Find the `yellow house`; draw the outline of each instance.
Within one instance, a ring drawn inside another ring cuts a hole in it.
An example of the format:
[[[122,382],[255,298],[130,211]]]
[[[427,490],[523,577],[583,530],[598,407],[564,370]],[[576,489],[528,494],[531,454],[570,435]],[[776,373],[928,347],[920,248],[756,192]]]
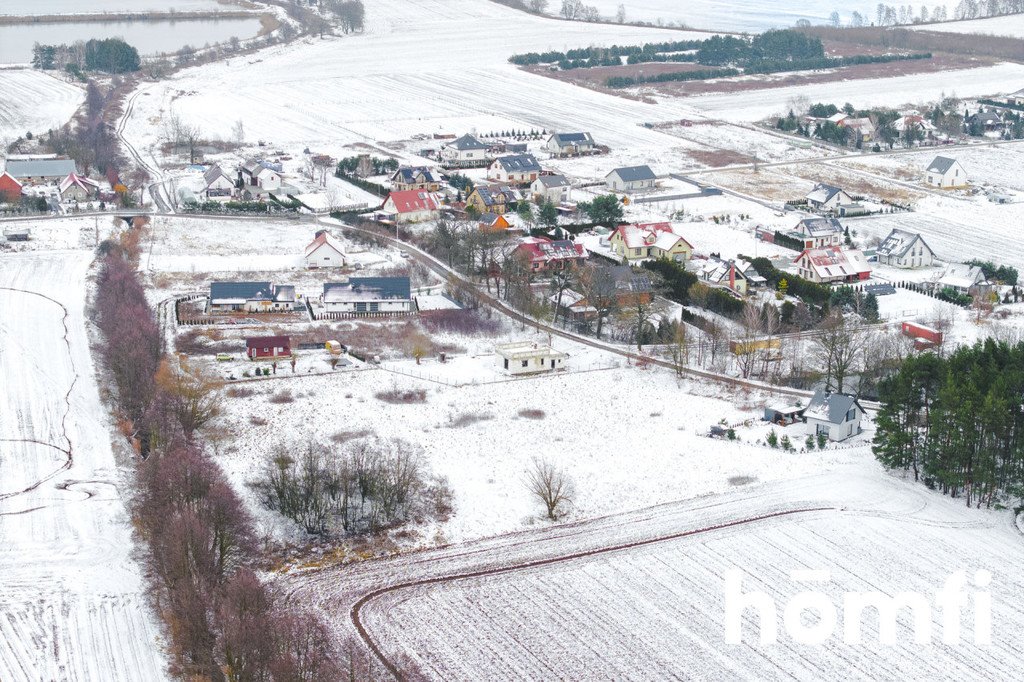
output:
[[[632,263],[650,259],[666,258],[680,263],[689,260],[693,253],[693,247],[681,236],[673,232],[671,224],[666,222],[619,226],[610,238],[610,246],[615,253],[628,263]]]
[[[501,215],[511,210],[514,204],[522,199],[521,195],[514,189],[507,187],[481,187],[477,186],[467,198],[466,203],[467,207],[473,206],[479,214],[491,213]]]

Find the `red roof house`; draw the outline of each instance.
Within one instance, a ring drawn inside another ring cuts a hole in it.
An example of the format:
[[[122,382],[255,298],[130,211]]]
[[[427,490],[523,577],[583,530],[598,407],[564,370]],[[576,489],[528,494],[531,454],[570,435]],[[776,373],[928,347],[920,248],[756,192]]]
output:
[[[560,240],[554,241],[544,237],[526,237],[516,248],[516,253],[525,259],[529,264],[529,268],[533,271],[559,270],[580,265],[587,259],[588,253],[583,245],[567,240]]]
[[[826,284],[841,282],[854,282],[869,279],[871,270],[862,252],[856,249],[844,250],[838,246],[807,249],[801,253],[796,260],[799,275],[804,278],[817,283]]]
[[[291,356],[290,341],[290,337],[286,336],[265,336],[261,337],[250,337],[245,339],[246,345],[246,355],[252,360],[267,359],[288,358]]]
[[[393,217],[399,223],[418,222],[428,220],[436,220],[439,216],[439,205],[433,194],[424,190],[407,190],[405,191],[394,191],[390,193],[382,208],[382,212]]]
[[[22,189],[23,185],[16,179],[5,171],[3,174],[0,174],[0,201],[9,202],[14,202],[18,200],[22,193]]]

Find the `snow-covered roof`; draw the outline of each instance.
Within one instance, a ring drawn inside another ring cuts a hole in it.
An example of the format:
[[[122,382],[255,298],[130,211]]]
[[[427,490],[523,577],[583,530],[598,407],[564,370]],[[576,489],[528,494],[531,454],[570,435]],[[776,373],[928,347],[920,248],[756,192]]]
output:
[[[841,424],[847,421],[846,416],[855,405],[863,413],[863,409],[855,397],[851,395],[840,393],[831,393],[819,390],[815,392],[804,413],[805,417],[834,424]]]
[[[324,303],[377,301],[384,300],[411,300],[411,292],[410,279],[406,277],[352,277],[345,283],[324,283],[323,288],[323,299]]]
[[[638,166],[617,168],[610,172],[607,177],[615,174],[624,182],[631,182],[651,180],[655,180],[656,176],[649,166],[645,165]]]
[[[295,287],[290,285],[275,285],[269,282],[211,282],[210,287],[210,295],[211,303],[216,305],[235,304],[241,304],[249,301],[268,300],[278,302],[293,302],[295,298]]]
[[[588,257],[588,253],[583,245],[569,240],[553,240],[543,237],[528,237],[523,239],[516,248],[520,251],[527,254],[531,262],[553,262],[563,260],[575,260]]]
[[[394,210],[398,213],[409,213],[423,211],[432,211],[437,210],[439,206],[436,200],[432,194],[424,190],[405,190],[403,191],[393,191],[390,193],[387,201],[394,205]]]
[[[510,360],[533,358],[541,357],[550,358],[568,358],[567,354],[556,350],[544,344],[526,341],[495,345],[495,350],[497,354]]]
[[[937,280],[939,287],[952,287],[966,290],[976,285],[981,284],[987,281],[983,271],[980,266],[964,264],[949,264]]]
[[[540,183],[544,188],[551,189],[565,187],[570,185],[569,181],[562,175],[555,174],[551,175],[541,175],[534,181]]]
[[[62,195],[68,189],[73,186],[77,186],[87,192],[95,191],[99,189],[99,184],[91,179],[81,176],[73,172],[62,180],[59,186],[59,191]]]
[[[206,170],[203,176],[207,186],[210,185],[218,179],[222,177],[231,180],[229,176],[221,169],[219,165],[215,164]]]
[[[807,249],[804,253],[811,268],[823,279],[832,279],[838,277],[846,277],[872,271],[861,251],[853,249],[844,251],[840,246],[830,246],[813,249]]]
[[[488,149],[488,145],[480,141],[472,135],[467,134],[445,145],[446,147],[450,147],[462,151]]]
[[[687,240],[673,231],[671,223],[666,222],[655,223],[624,225],[617,228],[614,232],[619,234],[626,248],[633,249],[655,246],[666,251],[670,250],[678,244],[680,240],[692,248]]]
[[[6,172],[16,179],[35,177],[64,177],[77,171],[75,163],[72,159],[16,159],[8,158],[5,167]]]
[[[551,137],[559,147],[566,147],[580,145],[593,145],[594,141],[590,133],[586,132],[576,132],[572,133],[555,133]]]
[[[540,172],[541,166],[532,154],[518,154],[500,157],[495,160],[505,171],[510,173],[519,172]]]
[[[426,167],[400,167],[392,176],[392,182],[401,182],[405,184],[422,183],[431,183],[438,182],[432,170]]]
[[[821,183],[815,186],[813,190],[805,197],[810,201],[820,203],[825,203],[829,201],[836,195],[844,191],[842,189],[828,184]]]
[[[876,249],[876,253],[881,256],[902,258],[914,245],[919,240],[927,246],[920,234],[897,229],[893,229],[890,233]]]
[[[803,235],[814,237],[827,237],[843,233],[843,229],[838,220],[834,218],[816,217],[801,220],[796,227],[796,231]]]
[[[937,156],[928,167],[928,172],[944,174],[948,172],[957,162],[956,160],[948,157],[941,156]]]
[[[306,248],[304,254],[307,258],[322,247],[332,249],[340,255],[344,255],[343,245],[326,231],[320,231],[314,239]]]

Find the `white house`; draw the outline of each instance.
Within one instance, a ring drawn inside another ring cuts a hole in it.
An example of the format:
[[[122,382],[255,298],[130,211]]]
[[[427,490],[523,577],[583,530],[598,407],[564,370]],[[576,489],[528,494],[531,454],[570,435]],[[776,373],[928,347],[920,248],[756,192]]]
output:
[[[793,230],[793,236],[802,241],[805,248],[817,248],[841,245],[843,240],[843,227],[836,218],[815,217],[801,220]]]
[[[392,219],[399,223],[411,223],[437,219],[440,214],[440,208],[435,196],[424,190],[407,190],[405,191],[391,191],[381,210]]]
[[[934,290],[939,291],[946,289],[951,289],[960,294],[974,295],[981,291],[985,290],[991,285],[980,266],[964,264],[949,264],[946,268],[932,283]]]
[[[546,149],[554,156],[569,156],[592,153],[596,146],[590,133],[586,132],[575,132],[573,133],[555,133],[550,136],[545,145]]]
[[[876,251],[878,263],[901,268],[913,268],[932,267],[934,260],[934,253],[919,234],[897,229],[893,229],[878,247]]]
[[[471,135],[468,134],[442,146],[440,150],[440,158],[447,165],[481,166],[486,162],[489,146]]]
[[[213,198],[230,197],[235,189],[235,182],[216,164],[210,167],[204,174],[204,178],[205,186],[202,193],[207,199]]]
[[[496,158],[487,169],[487,179],[494,182],[514,184],[530,184],[540,176],[541,166],[532,154],[516,154]]]
[[[290,311],[295,308],[296,298],[295,287],[290,285],[276,285],[269,282],[220,282],[210,283],[209,308],[211,313],[222,312],[277,312]]]
[[[639,166],[618,168],[607,174],[605,181],[607,188],[612,191],[635,191],[654,188],[656,184],[656,174],[646,165]]]
[[[307,268],[343,267],[346,262],[343,247],[340,243],[326,231],[319,231],[314,239],[306,248],[304,254],[304,261]]]
[[[964,187],[968,185],[968,177],[964,168],[957,160],[942,156],[937,156],[928,167],[925,174],[925,180],[927,184],[943,189]]]
[[[325,313],[368,314],[372,313],[393,314],[407,313],[413,311],[413,301],[411,295],[410,279],[406,277],[352,277],[345,283],[324,283],[321,301]]]
[[[571,186],[567,178],[562,175],[541,175],[533,181],[531,188],[531,192],[536,202],[539,203],[550,202],[556,205],[570,201],[571,197]]]
[[[499,370],[511,375],[521,375],[555,371],[564,368],[564,364],[568,356],[564,353],[553,349],[547,345],[525,341],[497,345],[495,349],[496,353],[496,363]]]
[[[854,200],[849,194],[840,188],[830,185],[822,183],[815,186],[813,190],[806,197],[809,206],[815,209],[823,211],[833,211],[838,210],[839,206],[853,204]]]
[[[813,436],[824,434],[832,441],[839,442],[861,433],[861,421],[864,415],[863,408],[854,396],[841,393],[833,393],[817,390],[803,414],[807,434]]]
[[[806,279],[819,284],[848,283],[866,280],[870,277],[871,269],[861,251],[853,249],[844,251],[840,246],[831,246],[827,247],[807,249],[799,255],[796,261],[798,268],[798,275]]]
[[[269,192],[280,189],[282,185],[282,177],[280,173],[262,162],[258,161],[250,161],[242,166],[240,170],[244,184],[252,188],[258,188]]]
[[[59,192],[61,200],[66,201],[74,200],[77,201],[86,201],[97,197],[99,193],[100,188],[98,183],[88,178],[73,172],[63,179],[59,185]]]

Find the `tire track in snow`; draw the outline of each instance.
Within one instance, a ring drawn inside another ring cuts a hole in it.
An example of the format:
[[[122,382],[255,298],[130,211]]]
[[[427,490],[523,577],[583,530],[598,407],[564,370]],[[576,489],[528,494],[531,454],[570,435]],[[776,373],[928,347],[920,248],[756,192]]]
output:
[[[496,575],[568,562],[574,560],[642,547],[683,538],[756,523],[771,519],[828,511],[843,511],[836,507],[808,507],[775,512],[670,534],[642,540],[577,552],[558,557],[534,560],[506,566],[409,581],[377,589],[364,595],[351,607],[350,618],[360,638],[392,676],[399,681],[408,679],[397,663],[386,655],[362,620],[361,611],[370,602],[379,597],[399,590],[447,583],[463,580]]]
[[[38,297],[58,306],[63,313],[61,322],[64,329],[63,340],[65,344],[73,376],[67,391],[64,395],[65,410],[61,420],[61,431],[66,444],[66,448],[55,444],[32,439],[0,439],[0,442],[27,443],[53,448],[65,454],[66,459],[62,466],[23,490],[0,494],[0,500],[6,499],[32,491],[61,472],[70,469],[73,464],[73,445],[67,431],[67,421],[71,412],[71,395],[79,378],[70,345],[70,330],[68,324],[69,312],[66,306],[52,297],[33,291],[10,287],[0,287],[0,291],[8,291]]]

